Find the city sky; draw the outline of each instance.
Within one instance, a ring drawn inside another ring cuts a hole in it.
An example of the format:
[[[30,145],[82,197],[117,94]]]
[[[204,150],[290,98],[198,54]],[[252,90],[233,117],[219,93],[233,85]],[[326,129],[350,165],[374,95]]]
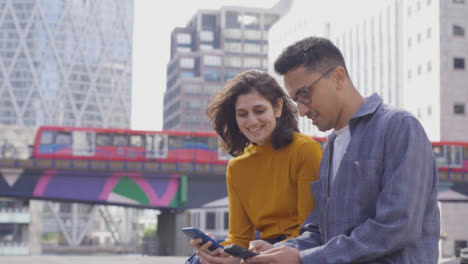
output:
[[[268,8],[273,6],[280,0],[172,0],[168,1],[154,0],[136,0],[134,6],[134,27],[133,60],[132,115],[132,119],[131,128],[139,130],[162,130],[163,106],[163,97],[166,86],[166,66],[169,61],[170,53],[170,33],[176,27],[184,27],[198,9],[217,9],[224,5]]]

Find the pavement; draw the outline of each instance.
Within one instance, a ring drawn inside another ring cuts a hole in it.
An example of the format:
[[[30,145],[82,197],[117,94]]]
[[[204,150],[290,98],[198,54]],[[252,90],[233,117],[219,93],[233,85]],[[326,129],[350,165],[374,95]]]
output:
[[[159,257],[151,256],[129,255],[105,256],[70,256],[0,256],[0,263],[3,264],[75,264],[183,264],[188,257]],[[460,261],[448,261],[451,259],[441,259],[439,263],[449,264],[458,263]]]
[[[0,264],[30,264],[32,263],[37,264],[183,264],[188,257],[166,257],[144,256],[0,256]]]

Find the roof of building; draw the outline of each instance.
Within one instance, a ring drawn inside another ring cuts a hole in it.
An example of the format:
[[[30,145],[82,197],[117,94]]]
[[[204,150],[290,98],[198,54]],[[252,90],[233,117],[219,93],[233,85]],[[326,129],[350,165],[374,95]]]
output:
[[[226,197],[216,200],[210,202],[203,205],[202,204],[202,208],[206,208],[223,207],[228,207],[229,203],[228,197],[226,195]]]

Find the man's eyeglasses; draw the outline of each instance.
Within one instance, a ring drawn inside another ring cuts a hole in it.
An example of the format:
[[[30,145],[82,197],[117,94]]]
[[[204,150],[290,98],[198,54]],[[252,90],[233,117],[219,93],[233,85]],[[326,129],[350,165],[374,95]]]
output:
[[[311,97],[310,93],[309,93],[312,87],[317,83],[325,76],[327,75],[335,69],[337,67],[332,67],[332,68],[328,70],[323,74],[316,80],[308,86],[299,90],[296,94],[294,98],[292,98],[293,101],[297,103],[300,103],[306,105],[310,103],[311,103]]]

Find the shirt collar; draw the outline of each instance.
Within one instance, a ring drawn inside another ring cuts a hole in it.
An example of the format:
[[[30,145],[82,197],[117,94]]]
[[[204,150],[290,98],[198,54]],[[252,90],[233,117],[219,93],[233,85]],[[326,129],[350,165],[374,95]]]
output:
[[[358,120],[362,117],[373,114],[383,102],[382,98],[376,93],[373,93],[371,96],[367,97],[355,115],[350,119],[349,124],[350,133],[352,134]],[[336,136],[336,131],[333,131],[328,137],[328,142],[333,142],[335,139],[337,135]]]
[[[365,99],[365,101],[360,108],[356,114],[351,118],[350,122],[355,119],[357,119],[364,116],[373,114],[382,103],[383,101],[381,97],[376,93],[373,93],[373,94]]]

